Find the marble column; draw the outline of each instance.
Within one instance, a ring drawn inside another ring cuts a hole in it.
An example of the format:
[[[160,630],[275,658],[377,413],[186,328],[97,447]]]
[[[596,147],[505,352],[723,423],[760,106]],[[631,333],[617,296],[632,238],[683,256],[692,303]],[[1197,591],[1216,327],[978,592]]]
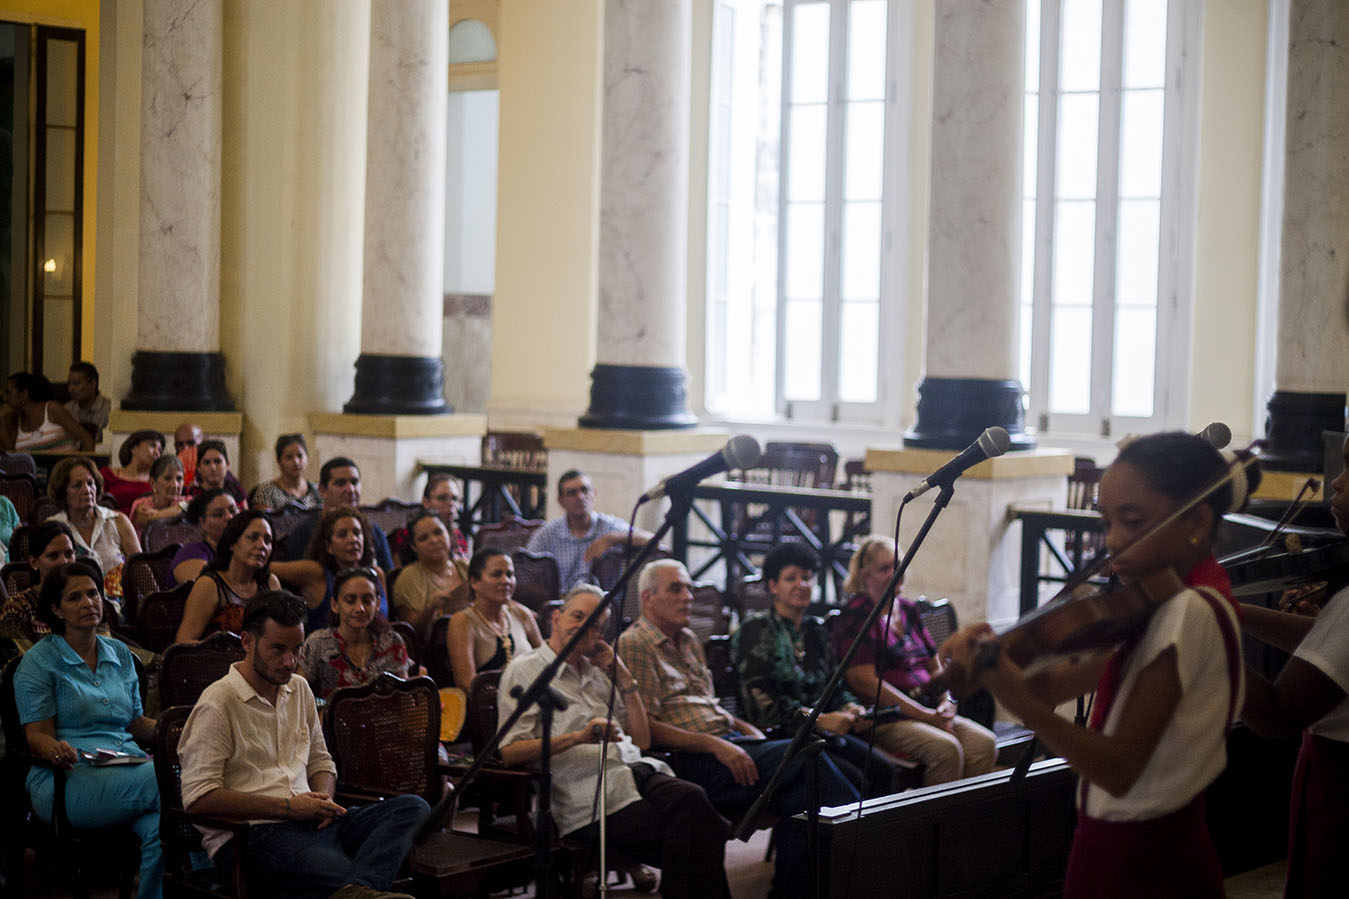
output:
[[[1286,111],[1286,149],[1280,271],[1276,389],[1268,402],[1267,447],[1261,461],[1270,468],[1316,473],[1323,468],[1322,430],[1346,430],[1346,388],[1349,384],[1349,184],[1349,40],[1349,6],[1341,0],[1292,0],[1290,6]]]
[[[918,388],[917,415],[912,429],[904,435],[905,445],[956,450],[970,444],[987,426],[1000,425],[1011,434],[1013,450],[1035,445],[1023,428],[1022,388],[1017,375],[1017,297],[1020,257],[1023,62],[1025,17],[1023,0],[943,0],[935,6],[935,42],[926,348],[924,377]]]
[[[692,428],[697,421],[687,407],[685,351],[687,209],[692,19],[690,0],[606,0],[604,22],[603,110],[598,275],[598,347],[588,411],[580,420],[581,427],[620,429]]]
[[[137,351],[133,357],[131,392],[122,401],[122,408],[132,410],[232,410],[233,404],[224,387],[224,360],[219,351],[221,126],[222,116],[222,0],[205,0],[186,6],[174,0],[143,0],[143,26],[140,178],[141,182]]]
[[[355,391],[343,411],[364,414],[438,414],[452,411],[443,399],[442,325],[448,46],[448,5],[446,0],[373,0],[371,6],[361,354],[356,363]]]

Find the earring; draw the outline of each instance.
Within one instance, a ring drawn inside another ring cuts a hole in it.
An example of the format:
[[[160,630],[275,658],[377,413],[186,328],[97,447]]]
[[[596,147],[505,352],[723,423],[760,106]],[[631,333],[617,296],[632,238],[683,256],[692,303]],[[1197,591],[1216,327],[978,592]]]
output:
[[[1200,543],[1199,535],[1193,533],[1189,538],[1189,544],[1193,547],[1198,547]]]

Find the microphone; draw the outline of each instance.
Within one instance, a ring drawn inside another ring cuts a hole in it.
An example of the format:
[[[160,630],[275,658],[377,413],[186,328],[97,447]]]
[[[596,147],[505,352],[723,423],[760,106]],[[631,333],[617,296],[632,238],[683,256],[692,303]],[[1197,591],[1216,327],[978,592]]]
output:
[[[985,430],[978,439],[954,458],[925,479],[916,484],[904,497],[903,502],[907,502],[919,496],[932,487],[953,481],[971,467],[987,459],[1002,455],[1010,447],[1010,436],[1004,428],[995,426]]]
[[[760,460],[761,452],[759,444],[752,436],[743,434],[732,437],[722,449],[690,467],[663,479],[639,498],[638,504],[672,494],[686,493],[707,477],[733,469],[744,469],[753,467]]]
[[[1196,434],[1207,441],[1217,449],[1222,450],[1230,444],[1232,437],[1231,428],[1221,421],[1213,421]]]

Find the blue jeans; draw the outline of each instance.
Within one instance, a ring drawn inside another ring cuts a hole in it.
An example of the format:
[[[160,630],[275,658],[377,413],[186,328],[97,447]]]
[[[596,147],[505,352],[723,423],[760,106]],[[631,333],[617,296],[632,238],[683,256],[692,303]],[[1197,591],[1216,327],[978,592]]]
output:
[[[404,795],[353,808],[321,831],[311,822],[289,821],[252,825],[248,835],[246,873],[251,887],[256,885],[264,895],[325,898],[341,887],[353,883],[388,891],[411,847],[413,831],[430,809],[420,796]],[[235,848],[231,841],[218,850],[213,861],[222,875],[232,870]]]
[[[759,794],[785,754],[790,740],[742,740],[732,736],[731,740],[747,752],[755,763],[760,779],[754,785],[744,786],[736,783],[728,770],[711,754],[686,752],[681,754],[678,775],[702,786],[713,804],[725,813],[742,814]],[[786,897],[809,895],[809,865],[806,829],[786,822],[789,817],[807,809],[805,763],[798,757],[787,770],[768,806],[769,810],[785,822],[778,830],[777,851],[773,883],[774,894]],[[818,757],[820,797],[823,806],[834,806],[858,802],[859,792],[825,753]]]

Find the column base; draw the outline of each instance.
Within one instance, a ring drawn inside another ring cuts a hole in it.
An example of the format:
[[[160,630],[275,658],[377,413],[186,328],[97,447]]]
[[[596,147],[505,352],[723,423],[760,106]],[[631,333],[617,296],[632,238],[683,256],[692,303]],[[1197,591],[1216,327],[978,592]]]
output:
[[[686,374],[680,366],[661,367],[597,364],[592,371],[592,381],[589,410],[578,421],[579,427],[624,430],[649,430],[691,428],[697,426],[697,419],[687,408]]]
[[[223,355],[218,352],[167,352],[137,351],[132,358],[131,391],[121,401],[121,409],[143,411],[233,411],[235,406],[225,387],[225,365]]]
[[[1011,439],[1010,450],[1026,450],[1035,448],[1035,439],[1024,432],[1023,390],[1018,379],[935,378],[926,376],[917,388],[918,398],[916,418],[913,427],[904,434],[904,444],[911,447],[959,450],[974,442],[988,427],[1000,426],[1006,429]]]
[[[1261,465],[1272,470],[1307,472],[1318,472],[1324,468],[1324,448],[1322,432],[1327,430],[1341,432],[1346,429],[1346,395],[1342,393],[1312,393],[1276,390],[1267,403],[1266,442],[1261,455]]]
[[[440,358],[372,354],[362,353],[356,361],[355,389],[352,397],[342,408],[348,414],[417,415],[448,414],[454,410],[443,398],[444,364]]]

